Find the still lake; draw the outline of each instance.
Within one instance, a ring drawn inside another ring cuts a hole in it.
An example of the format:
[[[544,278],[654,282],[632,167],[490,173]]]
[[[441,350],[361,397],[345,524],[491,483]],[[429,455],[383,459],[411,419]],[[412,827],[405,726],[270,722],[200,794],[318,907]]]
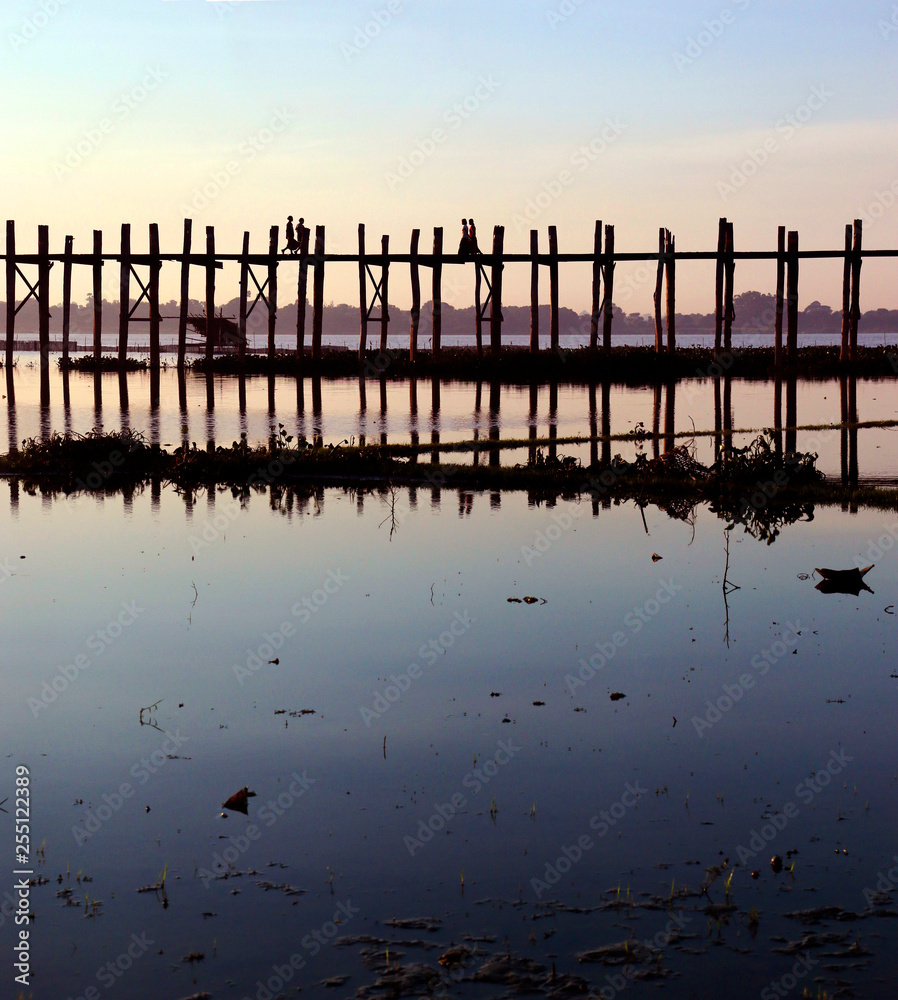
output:
[[[896,973],[898,853],[894,722],[898,512],[819,508],[766,545],[736,528],[727,535],[725,521],[701,506],[686,520],[637,507],[433,488],[309,488],[235,500],[229,492],[186,498],[165,486],[132,495],[45,497],[0,483],[0,605],[4,626],[1,796],[12,795],[17,764],[30,768],[35,882],[30,888],[33,989],[35,997],[294,997],[301,991],[343,997],[546,995],[701,997],[715,983],[733,997],[826,995],[892,996]],[[132,426],[163,443],[267,437],[270,419],[325,441],[386,433],[391,441],[438,432],[443,441],[467,439],[479,427],[471,385],[443,385],[436,416],[429,382],[415,419],[406,384],[389,383],[385,413],[374,381],[362,412],[357,380],[324,383],[316,418],[312,388],[277,379],[272,413],[267,379],[249,380],[242,416],[234,380],[215,379],[210,410],[205,379],[188,379],[187,424],[175,377],[150,408],[145,376],[128,377],[125,406],[118,377],[72,376],[66,408],[57,375],[42,406],[36,371],[15,371],[15,406],[2,408],[4,440],[96,424],[96,380],[103,427]],[[890,428],[868,428],[859,433],[861,477],[894,478],[897,466]],[[498,412],[483,396],[483,437],[500,413],[502,437],[530,431],[529,390],[503,387]],[[770,384],[732,383],[734,428],[771,425]],[[652,390],[610,388],[612,433],[652,423]],[[839,419],[839,384],[798,383],[800,422]],[[560,388],[553,424],[560,435],[588,432],[588,390]],[[714,428],[708,382],[693,393],[679,385],[676,430]],[[819,592],[815,567],[844,568],[875,563],[859,596]],[[892,383],[863,382],[857,392],[861,419],[894,419]],[[0,816],[8,859],[0,899],[13,900],[13,798]],[[820,448],[823,470],[839,475],[839,433]],[[539,388],[538,425],[550,426],[548,387]],[[247,786],[246,815],[221,804]],[[11,949],[15,927],[5,905],[0,936]],[[18,996],[9,959],[1,994]]]

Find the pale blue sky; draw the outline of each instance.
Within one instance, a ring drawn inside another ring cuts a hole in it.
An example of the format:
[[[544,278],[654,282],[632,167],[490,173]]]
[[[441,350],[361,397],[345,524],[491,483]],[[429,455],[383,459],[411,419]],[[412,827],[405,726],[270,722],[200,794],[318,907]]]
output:
[[[327,225],[329,250],[353,250],[358,222],[366,222],[371,246],[387,231],[394,249],[405,249],[413,226],[429,246],[433,225],[445,226],[447,247],[457,242],[460,216],[475,215],[483,245],[497,222],[505,225],[508,250],[525,250],[530,229],[558,225],[561,250],[589,251],[596,217],[615,224],[619,250],[652,250],[661,224],[675,231],[678,249],[713,249],[720,214],[734,220],[737,249],[773,249],[777,224],[800,230],[803,248],[837,248],[846,222],[864,216],[866,246],[898,245],[898,101],[898,10],[893,3],[749,0],[606,3],[599,0],[370,0],[364,3],[323,0],[66,0],[5,0],[0,17],[0,81],[15,103],[5,112],[0,162],[6,217],[16,219],[22,249],[33,243],[35,225],[49,222],[53,247],[72,232],[78,249],[89,250],[92,228],[101,228],[112,251],[121,221],[131,222],[135,249],[144,245],[147,222],[160,223],[163,248],[178,248],[184,214],[193,217],[195,233],[214,223],[219,249],[237,251],[244,228],[253,232],[253,249],[265,248],[268,226],[291,214]],[[802,299],[839,303],[841,267],[836,263],[802,268]],[[684,311],[711,309],[713,290],[707,268],[681,266],[678,303]],[[867,262],[863,278],[864,306],[894,305],[894,265]],[[575,308],[586,308],[590,289],[584,272],[565,269],[561,299]],[[328,299],[354,301],[357,279],[352,265],[328,272]],[[772,287],[771,267],[739,265],[736,289]],[[624,309],[649,309],[652,282],[635,275]],[[509,268],[506,281],[512,300],[525,301],[527,273]],[[407,299],[406,281],[393,281],[397,300]]]

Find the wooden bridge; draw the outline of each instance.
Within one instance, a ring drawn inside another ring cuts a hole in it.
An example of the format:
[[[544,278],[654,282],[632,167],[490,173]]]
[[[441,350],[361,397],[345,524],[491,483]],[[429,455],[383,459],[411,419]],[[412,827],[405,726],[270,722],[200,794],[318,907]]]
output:
[[[118,362],[125,365],[130,323],[149,323],[150,368],[160,366],[159,276],[164,261],[180,264],[177,366],[186,365],[188,325],[198,319],[189,315],[190,268],[201,268],[205,277],[205,317],[215,317],[215,274],[227,260],[240,264],[239,312],[234,347],[241,358],[245,357],[247,319],[259,304],[268,311],[268,356],[275,356],[279,269],[288,263],[297,264],[295,359],[321,359],[325,271],[327,263],[354,263],[358,266],[360,323],[358,358],[365,359],[370,323],[380,325],[379,350],[386,351],[389,322],[389,277],[393,265],[408,264],[412,297],[409,354],[413,363],[419,355],[418,335],[421,306],[420,268],[431,269],[433,314],[431,359],[440,360],[441,344],[442,272],[445,265],[472,263],[475,269],[475,330],[477,355],[484,354],[483,327],[488,324],[489,350],[495,356],[502,351],[502,273],[507,262],[531,264],[530,352],[539,352],[539,268],[548,269],[550,312],[549,342],[553,352],[559,349],[559,266],[567,262],[589,262],[592,267],[589,349],[611,351],[614,269],[620,261],[657,261],[654,301],[655,351],[676,352],[675,291],[677,261],[715,260],[715,352],[731,349],[735,267],[738,260],[769,260],[777,262],[774,331],[775,366],[788,365],[797,357],[799,264],[802,259],[838,258],[843,260],[841,360],[848,363],[855,359],[860,308],[860,271],[864,257],[897,257],[897,250],[863,250],[861,219],[845,226],[844,247],[836,250],[799,250],[799,233],[779,227],[775,251],[735,251],[732,223],[721,218],[716,251],[678,253],[672,233],[660,228],[658,250],[644,253],[616,253],[613,226],[595,222],[593,249],[588,253],[559,253],[556,226],[548,226],[548,252],[540,252],[538,230],[531,230],[529,254],[505,254],[503,226],[494,227],[491,251],[470,257],[443,253],[443,228],[434,228],[432,253],[419,253],[420,230],[413,229],[408,253],[390,253],[388,236],[382,236],[380,252],[367,253],[364,224],[358,226],[358,254],[327,254],[324,226],[317,226],[313,245],[309,228],[297,230],[297,253],[279,253],[279,227],[271,226],[267,253],[249,253],[250,233],[245,231],[240,254],[217,252],[214,227],[206,226],[204,252],[192,252],[192,220],[184,219],[182,252],[162,254],[157,223],[149,224],[148,253],[132,251],[130,224],[122,224],[119,251],[103,253],[103,231],[94,230],[92,252],[74,254],[73,236],[66,236],[63,253],[50,253],[48,225],[38,226],[37,254],[17,252],[15,222],[7,221],[5,263],[6,287],[6,365],[12,365],[16,315],[32,297],[38,305],[38,339],[42,367],[48,367],[50,350],[50,272],[55,263],[62,263],[62,325],[60,345],[64,361],[69,358],[72,267],[91,267],[93,283],[93,355],[101,358],[103,268],[108,263],[118,264],[119,288]],[[306,306],[310,266],[313,280],[310,352],[306,348]],[[223,337],[205,336],[205,357],[211,360]],[[131,279],[140,290],[135,302],[131,303]],[[134,315],[144,302],[149,314]],[[20,281],[28,292],[18,299]],[[23,267],[37,268],[29,279]]]

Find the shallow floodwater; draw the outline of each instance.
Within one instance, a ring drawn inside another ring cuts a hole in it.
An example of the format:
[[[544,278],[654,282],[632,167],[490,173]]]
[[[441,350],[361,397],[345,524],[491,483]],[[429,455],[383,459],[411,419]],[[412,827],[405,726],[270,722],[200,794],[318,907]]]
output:
[[[617,383],[593,385],[565,384],[522,385],[419,379],[386,379],[205,376],[168,369],[160,372],[157,386],[146,371],[129,375],[60,374],[54,367],[43,387],[38,366],[25,355],[7,375],[5,405],[0,408],[0,438],[6,451],[30,437],[65,431],[85,433],[96,427],[108,431],[129,427],[170,449],[185,442],[229,446],[244,433],[250,443],[264,442],[279,423],[292,435],[333,445],[343,442],[442,444],[483,439],[487,452],[489,438],[541,440],[542,444],[503,451],[502,463],[525,462],[538,446],[549,457],[572,456],[585,465],[620,454],[631,461],[639,450],[651,453],[694,441],[696,459],[710,465],[722,440],[718,432],[732,430],[734,445],[745,446],[767,428],[799,427],[793,435],[780,431],[780,445],[818,453],[817,467],[830,477],[854,477],[871,484],[898,485],[898,396],[892,379],[767,381],[699,378],[681,380],[676,386],[636,387]],[[631,435],[629,439],[589,444],[556,444],[554,439],[598,434]],[[843,432],[830,426],[843,420],[880,424]],[[475,462],[474,452],[452,455],[451,461]],[[641,431],[663,435],[654,442],[637,440]]]
[[[783,530],[771,546],[733,529],[704,507],[686,521],[630,504],[536,503],[522,493],[314,489],[234,500],[229,492],[186,499],[167,488],[123,497],[50,499],[0,486],[3,654],[3,795],[12,795],[17,764],[30,768],[35,880],[29,894],[34,996],[223,997],[334,996],[494,996],[500,983],[510,994],[620,996],[703,996],[713,982],[737,999],[848,984],[862,997],[891,997],[896,974],[896,820],[894,731],[898,513],[823,509]],[[814,567],[846,568],[875,562],[858,597],[815,590]],[[0,896],[13,892],[13,811],[0,817],[7,871]],[[248,786],[247,815],[221,804]],[[13,927],[6,908],[0,934],[11,948]],[[2,995],[15,995],[8,961]]]

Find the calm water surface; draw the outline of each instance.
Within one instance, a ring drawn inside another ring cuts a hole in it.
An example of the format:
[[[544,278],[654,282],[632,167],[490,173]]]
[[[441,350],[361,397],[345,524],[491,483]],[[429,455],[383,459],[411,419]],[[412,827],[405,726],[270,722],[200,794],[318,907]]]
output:
[[[0,484],[3,648],[3,795],[12,793],[16,765],[30,767],[38,884],[31,887],[34,997],[249,997],[335,995],[343,997],[549,995],[704,997],[715,982],[740,999],[848,983],[859,997],[894,996],[896,855],[895,674],[898,513],[820,509],[767,544],[733,530],[727,580],[739,587],[724,598],[725,523],[703,508],[688,522],[626,504],[593,511],[591,503],[534,504],[523,494],[317,490],[238,502],[228,493],[187,500],[169,489],[122,498],[16,496]],[[850,567],[875,562],[859,597],[815,590],[814,567]],[[0,817],[7,853],[2,897],[13,881],[12,813]],[[245,785],[253,792],[246,816],[221,804]],[[348,386],[327,420],[357,419]],[[72,425],[90,412],[90,379],[85,403],[72,387]],[[114,389],[103,411],[107,427],[119,423]],[[13,927],[5,909],[0,937],[11,948]],[[829,906],[820,923],[794,913]],[[460,947],[460,965],[440,965],[439,958]],[[8,961],[1,995],[16,996]],[[134,391],[129,419],[145,420]],[[631,417],[622,392],[614,420]],[[264,430],[264,400],[251,418]]]

